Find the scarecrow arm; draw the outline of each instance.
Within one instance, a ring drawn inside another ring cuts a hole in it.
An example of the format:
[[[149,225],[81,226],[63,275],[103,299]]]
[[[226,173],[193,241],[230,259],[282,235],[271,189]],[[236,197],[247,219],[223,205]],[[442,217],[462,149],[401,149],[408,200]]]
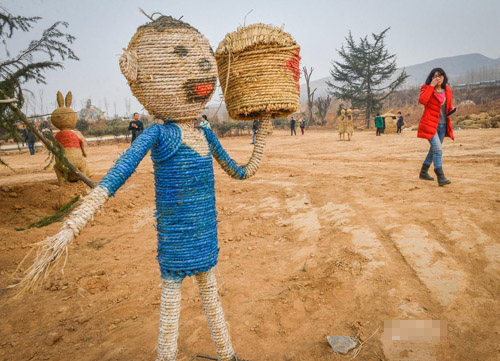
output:
[[[252,155],[247,164],[240,166],[229,156],[220,143],[217,137],[212,130],[205,128],[200,128],[204,131],[211,150],[214,157],[226,173],[233,178],[240,179],[246,179],[251,177],[256,173],[259,168],[265,145],[265,140],[269,132],[271,119],[270,117],[265,117],[259,121],[259,130],[256,135],[255,145]]]
[[[69,244],[81,231],[92,218],[96,212],[107,200],[130,176],[135,170],[147,152],[153,145],[157,139],[160,131],[158,127],[152,126],[145,131],[119,159],[97,186],[85,197],[81,203],[63,224],[59,232],[55,235],[47,238],[37,244],[37,254],[33,263],[27,270],[20,282],[12,286],[18,288],[20,292],[26,291],[32,289],[42,278],[46,277],[49,272],[52,268],[62,256],[67,254]]]
[[[98,184],[108,190],[109,196],[112,196],[125,182],[132,174],[149,150],[155,143],[157,141],[160,130],[158,125],[152,125],[135,140],[127,151],[117,160],[115,164],[102,179]]]

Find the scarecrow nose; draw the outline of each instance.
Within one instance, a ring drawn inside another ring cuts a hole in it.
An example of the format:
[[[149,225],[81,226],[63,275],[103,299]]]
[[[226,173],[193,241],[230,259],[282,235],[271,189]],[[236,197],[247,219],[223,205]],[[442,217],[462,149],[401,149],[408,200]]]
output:
[[[212,66],[209,61],[208,59],[204,58],[199,61],[199,66],[202,71],[207,72],[211,70]]]

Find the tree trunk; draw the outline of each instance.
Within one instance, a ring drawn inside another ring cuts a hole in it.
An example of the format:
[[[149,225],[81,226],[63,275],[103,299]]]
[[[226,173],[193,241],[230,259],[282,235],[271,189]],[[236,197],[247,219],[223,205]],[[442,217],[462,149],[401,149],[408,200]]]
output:
[[[313,71],[313,70],[312,66],[309,73],[307,70],[307,67],[305,66],[304,65],[303,70],[306,82],[307,94],[308,114],[308,123],[315,123],[313,118],[313,114],[312,110],[314,102],[314,94],[317,89],[315,88],[311,93],[310,86],[310,77]]]

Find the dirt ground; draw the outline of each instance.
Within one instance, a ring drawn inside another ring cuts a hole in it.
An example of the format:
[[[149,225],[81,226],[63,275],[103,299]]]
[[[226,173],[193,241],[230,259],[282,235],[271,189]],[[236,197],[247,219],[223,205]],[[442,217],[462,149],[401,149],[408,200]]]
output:
[[[356,360],[500,360],[500,303],[500,129],[456,131],[456,141],[444,140],[444,170],[453,183],[445,187],[418,179],[419,168],[428,148],[428,142],[417,138],[415,132],[376,137],[374,131],[355,133],[353,141],[339,141],[335,131],[314,131],[291,138],[286,131],[277,131],[270,137],[261,169],[254,178],[244,181],[230,179],[215,162],[220,254],[217,274],[223,304],[236,352],[242,359],[275,361],[348,360],[353,356],[334,354],[326,340],[327,335],[355,335],[365,342]],[[76,194],[86,194],[86,187],[78,183],[59,187],[52,169],[44,170],[46,152],[31,157],[26,152],[0,155],[17,173],[0,166],[0,320],[0,360],[155,360],[159,313],[160,281],[154,224],[154,191],[151,159],[147,156],[132,177],[103,208],[70,247],[64,274],[58,268],[37,291],[7,302],[14,293],[4,288],[12,282],[10,276],[34,243],[58,232],[61,222],[39,229],[17,230],[52,213]],[[215,354],[193,278],[184,280],[178,360],[187,361],[196,353]],[[441,320],[441,339],[404,342],[384,337],[384,321],[391,320]],[[100,179],[128,145],[110,144],[88,148],[89,161],[95,180]],[[237,161],[244,164],[252,149],[248,137],[222,138],[222,144]]]

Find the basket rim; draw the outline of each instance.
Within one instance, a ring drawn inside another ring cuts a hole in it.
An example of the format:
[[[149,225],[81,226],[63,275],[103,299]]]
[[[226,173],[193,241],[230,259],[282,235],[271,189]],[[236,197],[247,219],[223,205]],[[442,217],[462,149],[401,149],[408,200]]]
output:
[[[226,55],[230,53],[234,54],[250,50],[262,48],[269,48],[294,47],[298,45],[291,35],[283,30],[283,25],[281,28],[271,25],[260,23],[256,23],[247,26],[239,27],[236,31],[226,34],[225,38],[220,42],[214,55]]]

